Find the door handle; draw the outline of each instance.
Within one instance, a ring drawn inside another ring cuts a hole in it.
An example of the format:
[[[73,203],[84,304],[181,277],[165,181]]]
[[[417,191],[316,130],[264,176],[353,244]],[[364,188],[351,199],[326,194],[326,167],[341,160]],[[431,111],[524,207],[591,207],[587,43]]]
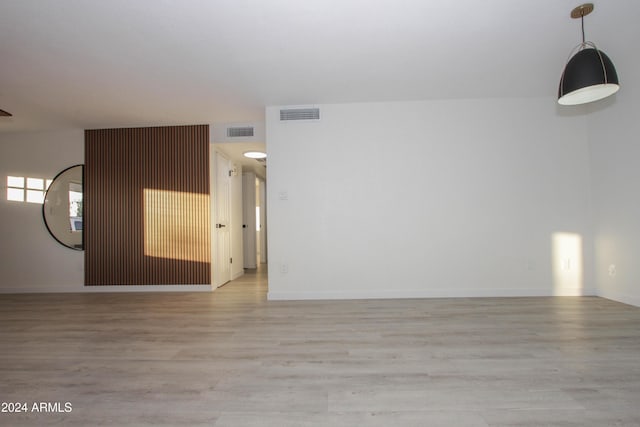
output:
[[[216,224],[216,228],[223,228],[227,226],[223,224],[218,224],[220,223]]]

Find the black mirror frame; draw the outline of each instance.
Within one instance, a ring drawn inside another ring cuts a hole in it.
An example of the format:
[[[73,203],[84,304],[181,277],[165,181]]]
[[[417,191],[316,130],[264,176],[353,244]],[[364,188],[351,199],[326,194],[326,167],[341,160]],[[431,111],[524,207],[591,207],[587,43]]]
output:
[[[76,164],[66,168],[57,174],[53,179],[50,184],[45,193],[44,198],[42,205],[42,213],[43,221],[50,235],[59,243],[65,247],[74,250],[79,251],[83,251],[85,245],[84,228],[83,224],[82,237],[82,243],[81,247],[73,246],[70,245],[61,241],[51,229],[47,221],[45,211],[47,197],[49,190],[51,187],[59,177],[69,170],[77,167],[81,167],[82,172],[83,190],[84,195],[84,187],[85,173],[84,164]],[[84,212],[83,217],[84,219]]]

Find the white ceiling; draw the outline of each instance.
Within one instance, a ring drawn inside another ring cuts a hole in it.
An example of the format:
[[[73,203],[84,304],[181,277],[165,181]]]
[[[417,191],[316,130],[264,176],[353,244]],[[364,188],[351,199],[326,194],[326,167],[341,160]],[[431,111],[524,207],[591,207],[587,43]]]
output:
[[[23,0],[0,0],[0,108],[12,112],[13,118],[0,118],[0,132],[68,128],[92,128],[262,121],[266,105],[303,104],[453,98],[554,96],[567,54],[580,38],[579,21],[570,20],[569,13],[580,2],[575,0],[455,0]],[[620,27],[619,18],[637,26],[638,0],[610,0],[597,3],[593,14],[586,19],[587,36],[600,43],[606,42],[606,33]],[[632,7],[636,12],[624,14],[627,7]]]

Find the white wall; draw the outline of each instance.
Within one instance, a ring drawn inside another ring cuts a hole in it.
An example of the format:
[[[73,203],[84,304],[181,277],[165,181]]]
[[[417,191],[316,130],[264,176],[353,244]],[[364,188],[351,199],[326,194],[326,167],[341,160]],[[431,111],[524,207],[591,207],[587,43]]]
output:
[[[594,39],[610,57],[616,66],[622,89],[613,97],[594,104],[588,122],[588,132],[591,151],[591,165],[593,180],[594,218],[595,228],[595,275],[599,295],[626,303],[640,306],[640,211],[640,84],[640,59],[637,54],[637,42],[640,38],[640,28],[636,25],[624,25],[614,31],[600,31]],[[618,14],[611,19],[615,22],[625,22],[625,15],[637,17],[640,12],[640,3],[634,3],[635,13],[630,13],[629,8],[607,9],[602,13]],[[615,265],[615,275],[609,275],[609,265]]]
[[[585,115],[559,115],[553,98],[536,99],[468,100],[322,105],[320,122],[279,122],[279,106],[267,107],[269,239],[269,299],[548,295],[593,294],[591,278],[592,245],[587,137]],[[563,248],[552,247],[555,233],[572,233],[581,242],[575,249],[575,240]]]
[[[80,291],[83,287],[84,279],[84,253],[63,247],[49,235],[42,218],[42,205],[7,201],[7,175],[42,178],[52,178],[62,170],[72,165],[84,163],[84,130],[65,131],[38,133],[0,134],[0,261],[1,267],[0,292],[34,292]]]

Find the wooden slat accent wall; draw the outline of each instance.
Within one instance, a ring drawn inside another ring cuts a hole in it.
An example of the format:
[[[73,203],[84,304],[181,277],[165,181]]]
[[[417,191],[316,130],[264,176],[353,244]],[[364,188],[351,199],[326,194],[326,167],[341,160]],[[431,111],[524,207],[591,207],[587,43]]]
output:
[[[84,236],[85,254],[85,285],[147,285],[170,284],[211,284],[209,146],[209,125],[189,126],[89,130],[85,131]]]

